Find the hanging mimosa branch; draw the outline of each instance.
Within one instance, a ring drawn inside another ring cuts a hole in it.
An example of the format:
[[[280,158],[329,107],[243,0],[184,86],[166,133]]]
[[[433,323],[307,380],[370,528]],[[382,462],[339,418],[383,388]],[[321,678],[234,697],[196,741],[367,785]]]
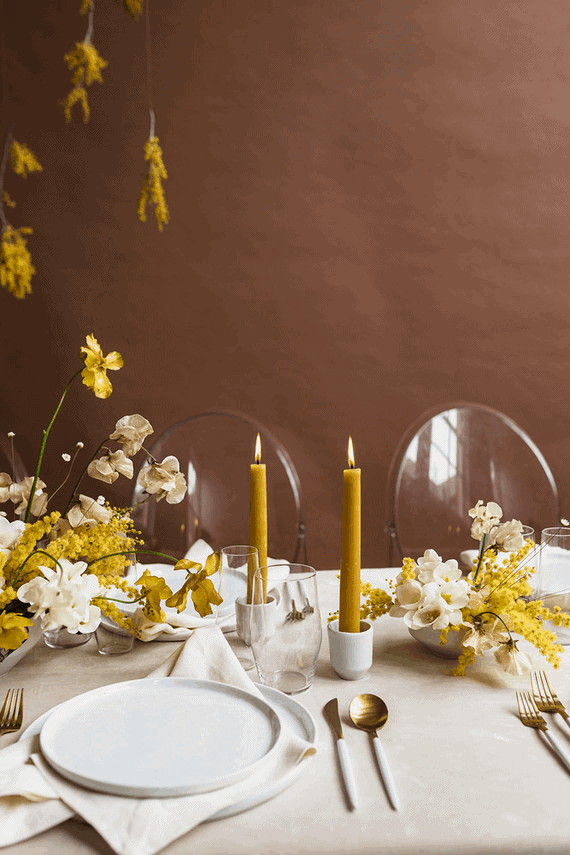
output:
[[[124,5],[126,9],[131,15],[135,19],[141,15],[143,11],[143,0],[124,0]]]
[[[154,134],[154,112],[150,111],[151,128],[149,138],[144,145],[145,160],[149,162],[149,171],[144,181],[139,198],[138,207],[138,217],[141,222],[146,222],[146,207],[150,198],[153,205],[159,232],[169,221],[169,213],[161,180],[167,179],[167,174],[162,157],[162,151],[158,139]]]
[[[109,64],[102,59],[91,41],[93,30],[94,0],[83,0],[80,10],[81,14],[88,14],[88,26],[83,42],[77,42],[74,49],[69,53],[65,55],[64,60],[69,70],[73,72],[72,81],[73,87],[63,102],[65,117],[67,122],[71,122],[71,111],[76,102],[82,106],[84,122],[89,121],[90,111],[87,96],[86,86],[90,86],[94,82],[103,82],[101,71]]]
[[[145,42],[147,65],[147,84],[150,120],[150,128],[149,137],[144,147],[145,160],[149,162],[149,172],[143,183],[138,203],[138,217],[141,222],[146,222],[146,209],[150,195],[150,200],[154,206],[155,218],[160,232],[169,221],[169,213],[162,183],[168,176],[163,160],[163,156],[159,141],[155,134],[155,115],[152,98],[151,43],[149,5],[149,0],[147,0],[145,12],[146,25],[145,36]],[[125,0],[126,4],[130,0]]]
[[[32,264],[30,255],[24,235],[31,234],[33,230],[28,227],[15,228],[8,222],[3,205],[14,208],[15,204],[4,189],[4,182],[8,161],[16,174],[24,178],[32,172],[42,170],[41,165],[29,148],[13,139],[11,127],[7,135],[0,167],[0,286],[5,288],[17,298],[23,298],[32,291],[31,280],[36,271]]]

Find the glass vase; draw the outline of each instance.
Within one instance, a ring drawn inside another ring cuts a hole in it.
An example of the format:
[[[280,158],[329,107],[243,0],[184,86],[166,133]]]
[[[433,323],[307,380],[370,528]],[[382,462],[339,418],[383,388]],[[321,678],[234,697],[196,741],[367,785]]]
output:
[[[43,633],[43,639],[46,645],[51,648],[58,649],[68,648],[80,646],[88,642],[94,633],[71,633],[64,627],[60,627],[52,630],[45,630]]]

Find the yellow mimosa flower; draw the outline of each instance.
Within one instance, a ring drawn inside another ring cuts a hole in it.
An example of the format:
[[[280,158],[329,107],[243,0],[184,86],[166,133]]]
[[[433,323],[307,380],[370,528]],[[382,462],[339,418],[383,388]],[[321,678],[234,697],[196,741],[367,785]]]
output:
[[[17,298],[23,298],[32,291],[31,280],[36,271],[32,263],[31,256],[27,246],[25,235],[32,233],[32,229],[25,227],[15,229],[8,223],[2,234],[0,245],[0,287],[5,288]]]
[[[149,172],[144,181],[139,198],[138,207],[138,217],[141,222],[146,222],[146,207],[150,197],[155,210],[155,217],[159,231],[163,230],[164,225],[169,223],[169,213],[161,180],[166,180],[168,176],[164,165],[162,151],[157,136],[152,136],[145,144],[144,150],[145,154],[145,160],[149,162]]]
[[[93,390],[96,397],[104,399],[109,397],[112,392],[112,385],[107,376],[107,370],[119,370],[123,365],[123,359],[120,353],[113,351],[105,357],[100,346],[94,336],[91,334],[86,337],[87,346],[82,346],[80,350],[85,361],[85,367],[82,372],[82,381],[89,388]]]
[[[11,145],[10,152],[11,165],[14,172],[24,178],[30,173],[36,171],[42,171],[42,166],[28,146],[14,140]]]
[[[125,7],[132,17],[136,19],[142,13],[143,9],[143,0],[124,0]]]

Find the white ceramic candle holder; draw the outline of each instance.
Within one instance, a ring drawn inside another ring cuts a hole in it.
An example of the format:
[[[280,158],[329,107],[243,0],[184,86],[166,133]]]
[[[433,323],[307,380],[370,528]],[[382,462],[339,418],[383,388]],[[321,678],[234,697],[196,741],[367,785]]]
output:
[[[366,621],[360,621],[360,632],[340,632],[339,627],[339,620],[334,620],[328,624],[328,635],[330,658],[331,665],[339,677],[346,680],[358,680],[363,678],[370,669],[373,659],[373,633],[371,624]]]
[[[275,632],[276,610],[275,608],[276,602],[274,598],[269,596],[266,603],[253,605],[248,604],[245,597],[240,597],[235,600],[236,631],[238,636],[246,645],[250,646],[250,630],[251,612],[254,607],[256,610],[263,609],[262,625],[265,631],[265,637],[269,638]]]

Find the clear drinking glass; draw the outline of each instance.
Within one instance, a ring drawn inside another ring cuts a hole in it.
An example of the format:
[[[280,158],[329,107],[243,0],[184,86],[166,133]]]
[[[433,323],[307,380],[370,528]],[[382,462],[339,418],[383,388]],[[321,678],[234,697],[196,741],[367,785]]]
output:
[[[107,619],[104,624],[102,621],[95,631],[98,652],[102,655],[118,655],[126,653],[132,650],[134,642],[134,636],[127,630],[121,627],[113,621]]]
[[[262,569],[256,573],[253,596],[254,604],[250,611],[250,642],[260,682],[288,694],[296,694],[309,688],[313,681],[322,639],[322,628],[317,596],[317,575],[315,569],[306,565],[291,564],[287,565],[273,565],[270,569],[272,575],[281,577],[288,566],[289,574],[281,581],[267,581],[267,602],[262,603]]]
[[[232,648],[244,670],[250,670],[256,667],[249,649],[248,588],[248,577],[250,581],[250,587],[252,591],[254,575],[259,568],[259,556],[257,548],[249,545],[235,545],[224,547],[221,551],[221,561],[218,591],[223,600],[216,611],[216,620],[222,630],[228,631],[228,620],[232,627],[234,619],[237,640],[232,639]]]
[[[570,613],[570,527],[551,527],[542,530],[539,558],[536,597],[542,600],[545,606],[551,609],[557,605],[564,611]],[[570,628],[554,626],[550,621],[544,625],[556,633],[558,642],[564,645],[570,645]]]

